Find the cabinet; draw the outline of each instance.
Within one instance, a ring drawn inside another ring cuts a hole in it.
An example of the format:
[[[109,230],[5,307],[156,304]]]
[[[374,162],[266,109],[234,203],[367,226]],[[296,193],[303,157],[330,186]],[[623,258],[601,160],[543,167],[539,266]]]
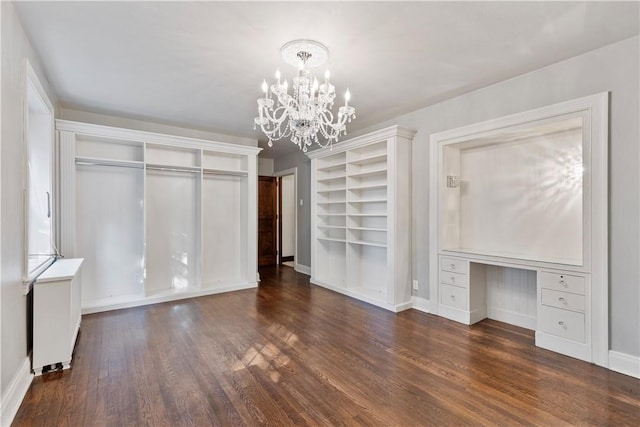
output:
[[[257,155],[260,148],[58,120],[61,199],[60,250],[67,256],[83,256],[86,262],[82,272],[82,308],[85,313],[241,289],[257,286],[257,213]]]
[[[376,132],[336,144],[332,148],[317,150],[308,154],[312,164],[312,249],[311,282],[393,311],[403,310],[411,307],[411,250],[410,227],[411,190],[410,183],[412,131],[393,126]]]
[[[472,263],[468,260],[442,256],[440,260],[440,302],[442,306],[441,315],[468,324],[474,323],[487,317],[486,286],[484,282],[486,276],[484,264]],[[473,278],[474,286],[470,286],[472,276]]]
[[[542,270],[538,272],[538,320],[538,329],[536,333],[536,340],[539,345],[546,347],[560,344],[566,353],[587,361],[591,355],[590,347],[591,343],[591,311],[589,306],[591,290],[590,275],[569,274]]]
[[[64,370],[68,369],[71,363],[72,355],[81,321],[81,287],[79,279],[79,271],[84,259],[61,259],[56,261],[36,279],[34,284],[33,319],[33,369],[37,376],[42,373],[43,368],[61,363]]]

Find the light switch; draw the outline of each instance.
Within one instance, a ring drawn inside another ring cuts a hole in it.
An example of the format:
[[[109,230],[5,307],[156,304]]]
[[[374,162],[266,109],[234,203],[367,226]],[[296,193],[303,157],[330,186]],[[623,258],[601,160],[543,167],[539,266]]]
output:
[[[299,204],[301,206],[303,206],[303,199],[300,199]]]

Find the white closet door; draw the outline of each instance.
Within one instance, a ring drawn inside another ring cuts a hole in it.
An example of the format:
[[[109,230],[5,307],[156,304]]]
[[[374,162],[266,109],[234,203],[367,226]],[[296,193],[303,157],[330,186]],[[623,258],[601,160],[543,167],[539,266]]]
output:
[[[146,290],[148,295],[171,289],[181,290],[198,287],[198,260],[199,224],[198,183],[201,175],[194,173],[188,173],[147,170],[146,183],[147,192],[146,197]]]
[[[97,166],[77,165],[76,170],[76,231],[76,253],[85,258],[81,272],[82,296],[83,305],[89,302],[105,298],[143,294],[143,173],[142,169],[107,166]]]
[[[242,227],[247,221],[247,178],[243,177],[223,175],[204,176],[202,196],[203,209],[202,213],[203,217],[202,266],[202,279],[203,287],[212,287],[247,281],[246,273],[247,249],[246,227]]]

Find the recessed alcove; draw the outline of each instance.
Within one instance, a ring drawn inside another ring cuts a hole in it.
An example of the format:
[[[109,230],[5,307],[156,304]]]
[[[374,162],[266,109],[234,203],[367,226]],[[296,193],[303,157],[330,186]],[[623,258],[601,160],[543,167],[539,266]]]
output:
[[[440,223],[441,249],[519,259],[582,266],[583,262],[583,122],[581,115],[572,114],[499,130],[446,145],[442,149],[442,166],[440,184]]]

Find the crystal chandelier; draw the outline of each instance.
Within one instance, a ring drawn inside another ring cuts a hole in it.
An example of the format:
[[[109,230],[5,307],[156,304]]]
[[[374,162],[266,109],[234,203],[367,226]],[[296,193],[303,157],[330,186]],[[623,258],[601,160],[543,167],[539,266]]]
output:
[[[269,139],[268,146],[272,148],[273,142],[290,136],[292,142],[305,152],[314,141],[322,147],[331,146],[341,134],[346,134],[346,123],[355,118],[355,109],[349,105],[350,93],[348,89],[345,94],[345,104],[339,108],[335,124],[332,110],[335,97],[335,87],[329,82],[330,74],[328,69],[325,73],[324,81],[321,85],[309,70],[326,62],[328,58],[328,49],[320,43],[309,40],[295,40],[284,45],[281,49],[282,58],[288,63],[297,67],[298,71],[292,82],[292,94],[289,93],[289,86],[287,81],[282,82],[279,69],[275,74],[277,81],[269,87],[264,79],[261,87],[265,96],[258,99],[258,116],[254,120],[254,130],[258,125]],[[319,138],[318,133],[323,137],[324,143]]]

